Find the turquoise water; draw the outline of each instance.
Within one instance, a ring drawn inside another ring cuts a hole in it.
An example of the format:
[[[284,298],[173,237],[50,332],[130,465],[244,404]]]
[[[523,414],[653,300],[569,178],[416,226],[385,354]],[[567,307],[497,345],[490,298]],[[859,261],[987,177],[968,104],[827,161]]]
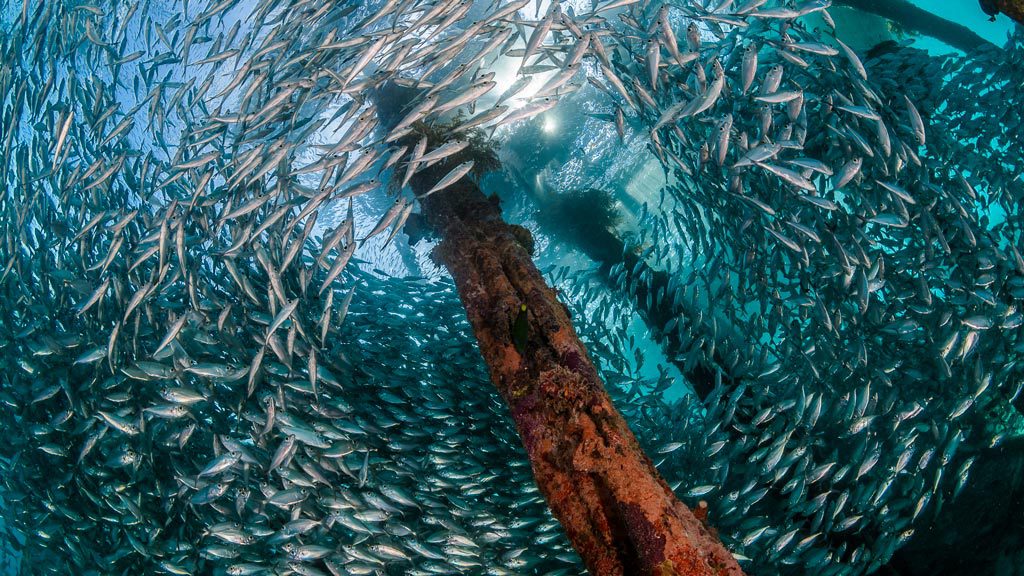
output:
[[[915,0],[914,4],[945,19],[959,24],[974,32],[995,45],[1002,46],[1013,31],[1015,24],[1012,20],[1003,14],[997,15],[994,21],[978,8],[978,3],[970,0],[959,0],[947,2],[939,1]],[[914,45],[919,46],[933,53],[939,54],[952,52],[956,49],[933,38],[925,36],[914,37]]]
[[[430,258],[438,240],[416,227],[417,203],[402,177],[418,170],[420,133],[508,106],[446,163],[500,197],[506,219],[532,232],[535,262],[563,298],[610,394],[667,482],[687,505],[707,501],[712,525],[748,574],[1014,574],[1022,566],[1018,509],[1022,497],[1020,367],[1024,265],[1020,215],[1022,40],[1004,16],[991,24],[972,1],[916,4],[978,32],[994,46],[965,56],[939,41],[834,8],[835,36],[814,2],[610,3],[478,2],[179,1],[26,3],[2,1],[0,256],[0,350],[7,362],[0,378],[0,420],[8,440],[0,450],[0,564],[9,574],[579,574],[585,570],[536,486],[505,405],[492,387],[450,275]],[[392,104],[374,90],[390,80],[438,94],[405,137],[378,121]]]

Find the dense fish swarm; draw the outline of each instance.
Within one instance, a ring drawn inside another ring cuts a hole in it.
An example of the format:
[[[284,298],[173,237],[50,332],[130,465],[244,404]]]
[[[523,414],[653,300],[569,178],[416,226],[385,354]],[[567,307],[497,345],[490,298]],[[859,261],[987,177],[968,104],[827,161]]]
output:
[[[641,220],[640,244],[650,246],[647,261],[671,273],[669,284],[656,292],[651,268],[613,269],[611,275],[622,288],[679,313],[659,331],[679,334],[684,344],[676,355],[686,365],[713,366],[719,379],[697,424],[679,409],[680,425],[661,436],[665,452],[682,454],[660,468],[693,488],[683,494],[710,500],[713,523],[732,537],[732,549],[751,558],[758,573],[848,574],[874,571],[964,487],[977,452],[1000,444],[1019,425],[1020,367],[1024,260],[1021,256],[1020,110],[1004,103],[1022,100],[1022,38],[1012,38],[1006,49],[933,61],[899,47],[864,60],[836,40],[825,41],[792,19],[822,8],[812,1],[801,8],[782,7],[729,14],[680,10],[689,20],[684,67],[670,51],[651,48],[651,35],[666,43],[672,10],[634,15],[632,55],[605,72],[608,84],[623,88],[614,115],[637,127],[669,175],[662,202]],[[711,46],[701,31],[714,30]]]
[[[899,48],[866,58],[831,36],[827,2],[575,2],[388,0],[364,5],[326,0],[115,2],[0,2],[0,232],[0,349],[8,362],[0,377],[0,421],[8,439],[0,449],[5,558],[24,573],[319,574],[578,573],[577,559],[543,505],[496,394],[490,389],[449,283],[383,279],[360,268],[359,256],[391,243],[417,206],[405,185],[418,169],[465,152],[467,143],[543,116],[563,99],[598,99],[619,136],[641,137],[668,175],[661,202],[641,219],[642,263],[611,275],[627,296],[660,269],[672,279],[635,306],[670,305],[677,317],[654,332],[679,334],[688,345],[670,352],[681,364],[711,368],[718,383],[708,399],[661,400],[669,381],[637,382],[627,325],[632,310],[595,297],[577,275],[555,273],[625,413],[680,496],[709,501],[712,521],[752,574],[857,574],[879,566],[967,482],[974,454],[1009,434],[1021,388],[1022,312],[1020,113],[1024,46],[1017,36],[1002,50],[932,61]],[[373,92],[388,81],[424,89],[391,130],[380,129]],[[455,116],[463,123],[446,145],[398,144]],[[481,172],[471,158],[454,166],[429,193]],[[386,183],[399,192],[367,221],[357,216]],[[491,67],[510,62],[516,78],[506,84]]]

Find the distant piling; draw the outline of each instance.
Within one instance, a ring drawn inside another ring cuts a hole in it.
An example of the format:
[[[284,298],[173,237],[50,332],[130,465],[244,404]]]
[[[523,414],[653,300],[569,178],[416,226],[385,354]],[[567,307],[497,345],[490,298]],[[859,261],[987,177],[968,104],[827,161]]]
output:
[[[965,26],[946,19],[913,4],[907,0],[836,0],[835,5],[848,7],[874,14],[898,23],[902,27],[937,39],[965,52],[969,52],[993,44]],[[984,0],[996,4],[1002,4],[1010,6],[1016,5],[1018,10],[1024,9],[1024,0]],[[1021,22],[1021,13],[1018,13],[1017,21]]]

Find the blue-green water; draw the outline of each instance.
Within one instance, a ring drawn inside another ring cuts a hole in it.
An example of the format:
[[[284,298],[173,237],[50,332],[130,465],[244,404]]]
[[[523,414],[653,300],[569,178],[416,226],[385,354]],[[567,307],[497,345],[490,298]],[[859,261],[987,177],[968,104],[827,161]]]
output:
[[[478,140],[444,160],[501,200],[506,219],[532,232],[535,262],[564,299],[612,397],[666,480],[686,504],[707,501],[712,525],[748,574],[1020,574],[1021,429],[1022,170],[1020,158],[1024,41],[1004,16],[990,24],[973,1],[916,4],[982,34],[992,45],[964,55],[939,41],[826,3],[750,2],[402,2],[259,1],[26,2],[2,1],[0,256],[1,418],[7,441],[0,450],[0,564],[11,574],[578,574],[585,570],[540,495],[503,402],[491,386],[451,278],[429,258],[437,239],[415,231],[416,197],[401,180],[421,168],[423,126],[479,120]],[[410,135],[385,128],[376,88],[395,81],[436,94],[402,110]]]

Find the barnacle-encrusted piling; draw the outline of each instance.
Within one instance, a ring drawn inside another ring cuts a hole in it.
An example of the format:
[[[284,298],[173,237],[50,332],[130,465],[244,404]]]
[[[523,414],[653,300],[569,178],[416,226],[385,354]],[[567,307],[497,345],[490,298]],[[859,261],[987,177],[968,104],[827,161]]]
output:
[[[441,239],[432,255],[451,272],[493,380],[508,405],[532,464],[534,475],[555,516],[559,519],[592,574],[726,575],[742,573],[735,561],[708,527],[679,501],[655,469],[605,391],[591,359],[576,334],[566,307],[558,301],[556,291],[547,285],[520,240],[516,228],[503,221],[497,198],[485,196],[475,184],[467,180],[422,200],[423,214]],[[521,355],[512,341],[512,325],[522,303],[527,307],[530,331]],[[422,171],[412,179],[413,191],[425,192],[452,166],[443,164]]]
[[[608,395],[594,365],[574,329],[569,313],[531,260],[532,240],[527,229],[504,222],[497,195],[487,196],[467,177],[437,192],[426,195],[453,167],[470,160],[477,166],[496,167],[497,158],[478,134],[460,134],[470,142],[464,150],[416,172],[408,184],[419,198],[423,217],[439,240],[432,257],[451,272],[493,383],[505,399],[527,452],[538,487],[590,572],[596,575],[742,575],[741,569],[710,527],[679,500],[658,473]],[[416,92],[389,85],[377,94],[378,114],[385,125],[393,124],[399,110],[414,98]],[[410,146],[426,135],[431,150],[457,135],[447,132],[456,126],[419,126],[401,142]],[[513,326],[526,305],[527,333],[513,335]]]
[[[984,11],[993,16],[999,13],[1002,13],[1024,26],[1024,0],[979,0]]]

